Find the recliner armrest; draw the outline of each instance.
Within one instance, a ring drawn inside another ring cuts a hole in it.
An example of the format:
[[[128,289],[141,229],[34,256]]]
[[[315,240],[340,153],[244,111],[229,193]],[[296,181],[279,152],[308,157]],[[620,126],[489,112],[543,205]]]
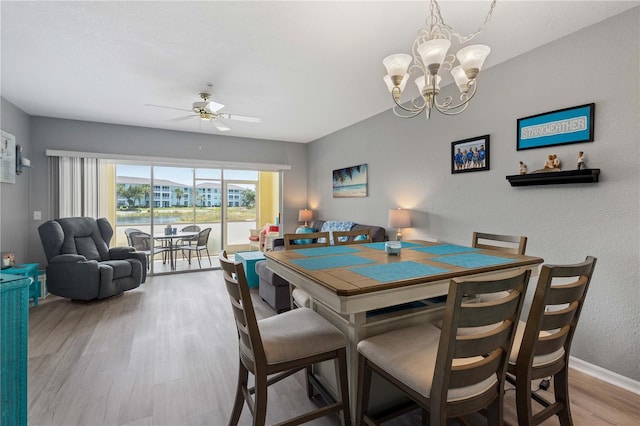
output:
[[[64,255],[59,255],[52,258],[49,263],[50,264],[75,263],[87,261],[86,257],[81,255],[71,254],[62,254]]]
[[[128,246],[124,246],[120,247],[114,247],[109,249],[109,255],[111,259],[116,260],[123,260],[128,258],[132,258],[131,253],[134,253],[136,251],[135,248]]]

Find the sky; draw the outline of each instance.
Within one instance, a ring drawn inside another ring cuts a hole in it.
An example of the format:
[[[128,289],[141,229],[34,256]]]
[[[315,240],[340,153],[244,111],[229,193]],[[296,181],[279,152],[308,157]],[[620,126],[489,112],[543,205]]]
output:
[[[154,178],[168,180],[189,186],[193,184],[193,179],[192,168],[184,167],[165,167],[155,166],[154,171]],[[117,175],[124,176],[144,178],[150,178],[150,166],[145,166],[117,164]],[[255,171],[233,170],[224,170],[226,180],[257,180],[259,174]],[[200,179],[221,180],[222,169],[214,169],[198,168],[196,171],[196,177]]]

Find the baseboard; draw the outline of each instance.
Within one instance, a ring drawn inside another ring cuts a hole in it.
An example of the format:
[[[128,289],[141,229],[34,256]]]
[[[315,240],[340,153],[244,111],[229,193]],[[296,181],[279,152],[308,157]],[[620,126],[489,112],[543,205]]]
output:
[[[640,382],[629,378],[595,365],[571,356],[569,356],[569,367],[588,375],[617,387],[624,389],[640,396]]]

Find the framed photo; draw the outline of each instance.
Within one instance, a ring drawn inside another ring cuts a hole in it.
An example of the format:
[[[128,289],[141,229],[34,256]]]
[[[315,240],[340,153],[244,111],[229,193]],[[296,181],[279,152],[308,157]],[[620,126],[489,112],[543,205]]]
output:
[[[368,193],[367,176],[367,164],[363,164],[359,165],[333,170],[333,197],[336,198],[361,197],[367,197]]]
[[[490,135],[485,135],[458,141],[452,142],[451,149],[451,174],[486,170],[490,169],[489,155],[490,151]]]
[[[592,142],[594,138],[594,121],[595,103],[558,110],[518,119],[517,124],[517,150],[522,150],[585,142]]]
[[[1,131],[0,148],[0,182],[15,184],[16,174],[16,160],[17,156],[16,149],[16,141],[15,136],[3,130]]]
[[[13,252],[2,252],[2,260],[1,269],[4,269],[15,266],[15,256]]]

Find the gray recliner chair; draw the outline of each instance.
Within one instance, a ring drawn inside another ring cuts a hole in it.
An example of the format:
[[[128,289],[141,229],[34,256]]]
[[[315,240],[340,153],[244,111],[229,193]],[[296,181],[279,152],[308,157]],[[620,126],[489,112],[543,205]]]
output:
[[[138,252],[132,247],[122,247],[108,248],[114,231],[106,218],[97,219],[86,217],[73,217],[53,220],[43,223],[38,229],[48,263],[46,268],[47,286],[49,292],[58,296],[84,301],[107,298],[137,287],[146,280],[146,258],[144,253]]]

